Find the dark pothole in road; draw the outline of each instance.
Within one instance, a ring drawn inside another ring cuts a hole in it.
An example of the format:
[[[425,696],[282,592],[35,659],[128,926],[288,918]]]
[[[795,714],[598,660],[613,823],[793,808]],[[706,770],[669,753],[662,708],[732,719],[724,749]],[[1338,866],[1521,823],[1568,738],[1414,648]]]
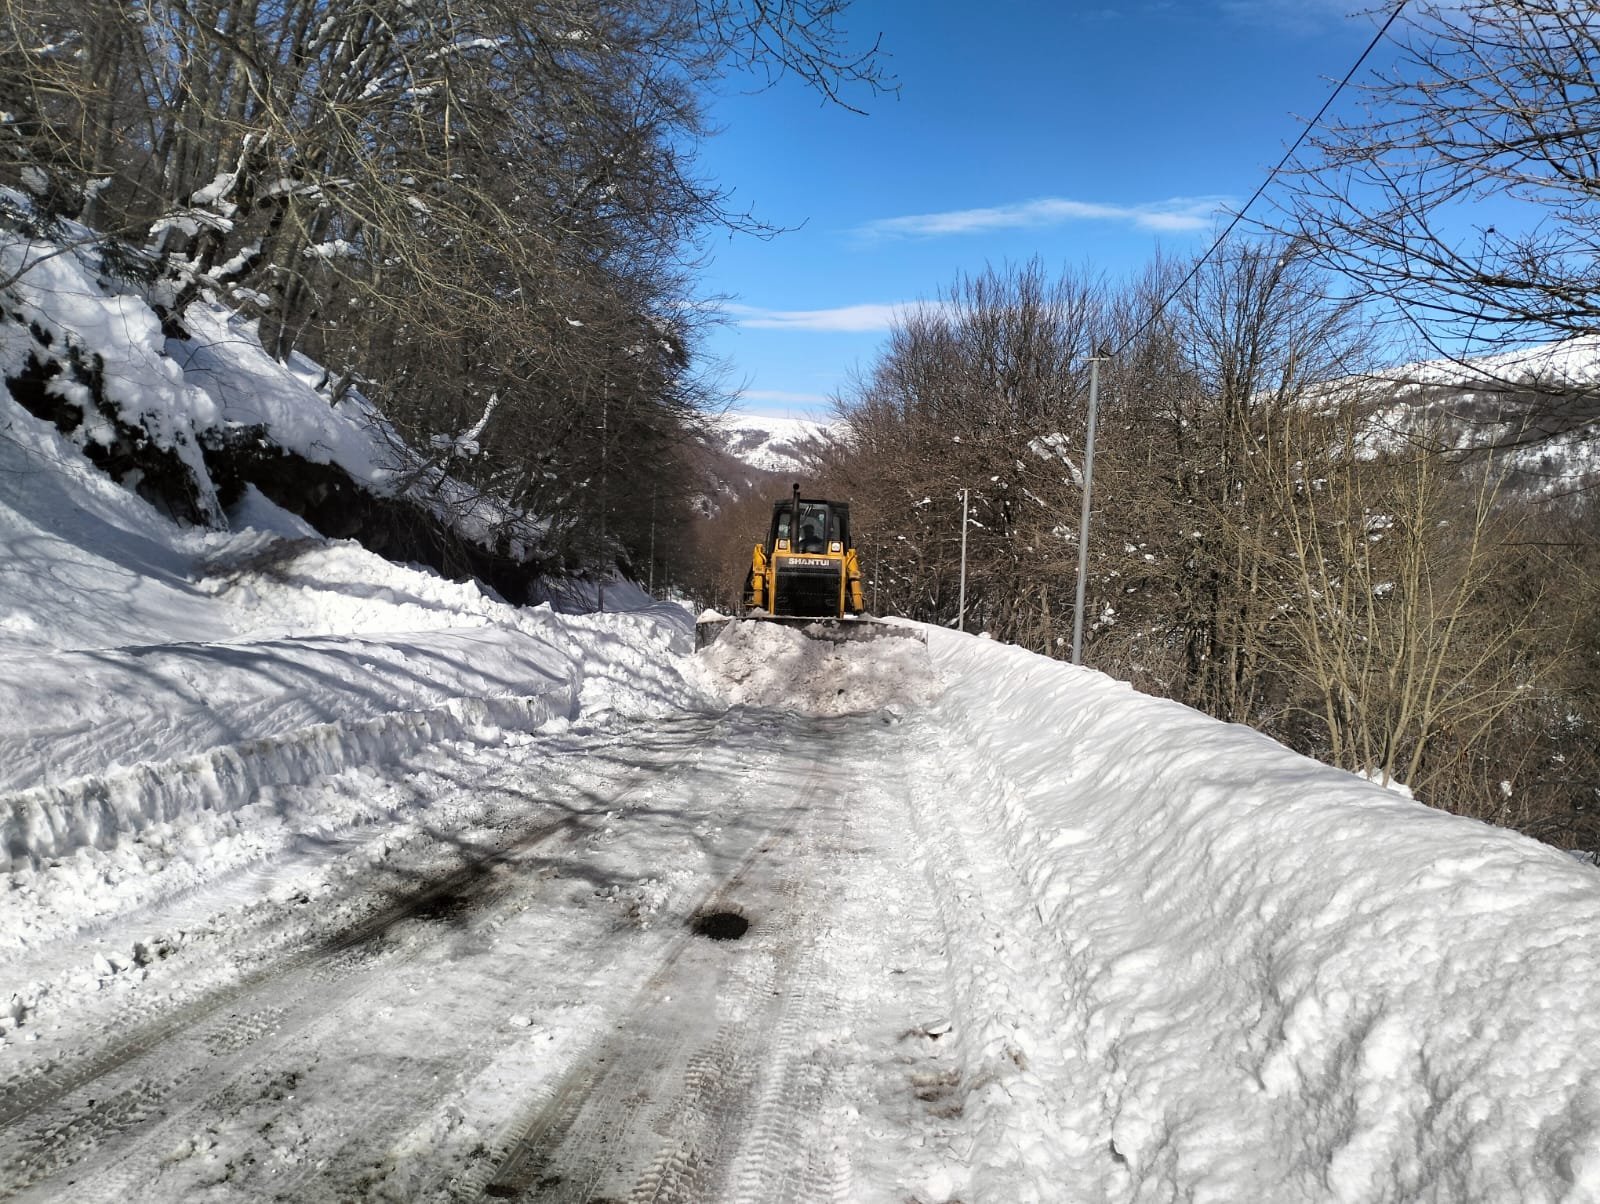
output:
[[[433,921],[450,921],[460,918],[472,905],[473,901],[469,896],[447,891],[443,891],[426,896],[411,906],[410,915],[417,919]]]
[[[751,926],[748,918],[736,911],[721,909],[697,913],[690,921],[691,929],[698,935],[717,941],[734,941],[743,937]]]

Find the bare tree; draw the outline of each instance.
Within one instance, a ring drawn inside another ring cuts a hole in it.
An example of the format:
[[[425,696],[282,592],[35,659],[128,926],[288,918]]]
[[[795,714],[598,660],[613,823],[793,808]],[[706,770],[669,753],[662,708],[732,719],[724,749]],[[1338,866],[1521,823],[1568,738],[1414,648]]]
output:
[[[1600,101],[1595,91],[1594,64],[1600,57],[1600,8],[1567,0],[1411,0],[1396,28],[1397,61],[1365,86],[1365,116],[1310,132],[1311,153],[1298,165],[1286,230],[1412,322],[1440,352],[1591,334],[1600,320]]]
[[[1371,379],[1371,331],[1358,301],[1340,296],[1303,242],[1236,243],[1198,269],[1160,262],[1130,288],[1109,296],[1070,281],[1048,286],[1036,266],[961,282],[940,304],[909,315],[892,331],[883,357],[840,403],[852,435],[829,467],[862,516],[864,565],[885,609],[948,624],[955,618],[961,487],[972,488],[967,623],[997,637],[1060,656],[1076,568],[1085,353],[1106,332],[1123,350],[1104,369],[1087,621],[1089,663],[1224,718],[1250,723],[1313,757],[1412,787],[1425,802],[1571,843],[1592,830],[1596,671],[1571,627],[1594,613],[1593,540],[1572,542],[1575,522],[1515,481],[1520,459],[1462,436],[1457,409],[1419,397],[1408,407]]]
[[[1353,304],[1330,295],[1326,280],[1291,244],[1265,242],[1233,245],[1191,273],[1182,264],[1157,265],[1118,309],[1125,358],[1111,367],[1106,436],[1096,480],[1101,518],[1090,579],[1090,663],[1125,672],[1147,685],[1231,721],[1263,722],[1263,708],[1280,705],[1261,661],[1274,617],[1260,590],[1263,568],[1255,535],[1271,508],[1252,468],[1275,417],[1305,404],[1308,393],[1364,363],[1364,334]]]
[[[959,280],[939,303],[912,311],[897,325],[876,368],[840,405],[854,435],[836,473],[852,497],[861,499],[862,529],[877,529],[883,542],[869,556],[890,608],[931,621],[955,623],[958,603],[962,489],[968,491],[967,619],[970,626],[1042,647],[1052,647],[1053,620],[1070,617],[1072,566],[1064,516],[1081,498],[1072,460],[1062,449],[1081,447],[1088,352],[1102,305],[1099,286],[1070,276],[1051,281],[1038,260],[1019,267],[988,271]]]
[[[1402,781],[1436,806],[1506,822],[1505,799],[1493,784],[1515,778],[1519,751],[1501,738],[1502,728],[1546,693],[1545,682],[1560,663],[1566,641],[1539,574],[1519,570],[1528,511],[1505,504],[1506,464],[1492,457],[1463,468],[1454,462],[1447,431],[1410,431],[1380,447],[1366,406],[1348,395],[1279,416],[1255,466],[1276,506],[1272,527],[1259,529],[1263,600],[1278,616],[1267,654],[1287,683],[1291,706],[1282,726],[1300,746],[1335,764],[1388,781]],[[1518,579],[1532,594],[1519,597]]]

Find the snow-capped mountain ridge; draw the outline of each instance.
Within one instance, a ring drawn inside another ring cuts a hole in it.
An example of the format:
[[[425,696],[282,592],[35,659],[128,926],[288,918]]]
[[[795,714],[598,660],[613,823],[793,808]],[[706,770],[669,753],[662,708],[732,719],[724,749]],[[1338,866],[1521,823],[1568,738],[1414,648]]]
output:
[[[1510,473],[1506,482],[1514,492],[1529,498],[1572,497],[1600,483],[1600,335],[1520,348],[1476,358],[1423,361],[1330,383],[1322,392],[1337,397],[1353,386],[1366,400],[1366,441],[1373,450],[1410,447],[1417,441],[1462,453],[1495,453]]]
[[[811,452],[839,428],[839,424],[801,419],[752,415],[727,415],[716,423],[724,439],[723,448],[735,459],[762,472],[792,475],[806,470]]]

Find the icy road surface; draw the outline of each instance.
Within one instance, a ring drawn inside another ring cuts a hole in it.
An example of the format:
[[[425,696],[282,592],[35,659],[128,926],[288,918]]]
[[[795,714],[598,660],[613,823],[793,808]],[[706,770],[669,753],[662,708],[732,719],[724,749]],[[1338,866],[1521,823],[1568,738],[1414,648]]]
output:
[[[952,964],[938,900],[972,888],[970,832],[956,832],[965,793],[960,777],[934,771],[938,746],[910,706],[892,703],[864,714],[803,716],[766,708],[523,735],[359,785],[427,806],[421,821],[340,834],[108,922],[77,950],[57,944],[38,962],[79,963],[92,947],[128,951],[98,992],[75,996],[46,1041],[13,1045],[0,1089],[0,1196],[21,1201],[467,1199],[757,1201],[945,1197],[959,1073],[950,1057],[950,981],[981,968]],[[1013,974],[997,941],[984,974]]]

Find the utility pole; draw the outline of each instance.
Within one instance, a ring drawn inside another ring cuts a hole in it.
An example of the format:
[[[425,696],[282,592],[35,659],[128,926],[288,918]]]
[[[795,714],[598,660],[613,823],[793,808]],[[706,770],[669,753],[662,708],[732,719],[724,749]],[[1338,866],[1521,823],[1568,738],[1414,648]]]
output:
[[[609,381],[602,391],[602,411],[600,427],[600,491],[599,526],[601,561],[598,595],[598,610],[603,613],[605,609],[604,595],[605,591],[607,508],[608,480],[608,425]]]
[[[1080,520],[1078,569],[1071,664],[1080,665],[1088,562],[1088,540],[1091,506],[1092,472],[1097,411],[1099,363],[1103,353],[1097,350],[1090,360],[1090,380],[1087,427],[1082,478],[1082,504]]]
[[[961,491],[962,504],[961,521],[961,545],[958,602],[958,631],[964,631],[964,621],[966,582],[968,502],[970,489],[964,487]]]

